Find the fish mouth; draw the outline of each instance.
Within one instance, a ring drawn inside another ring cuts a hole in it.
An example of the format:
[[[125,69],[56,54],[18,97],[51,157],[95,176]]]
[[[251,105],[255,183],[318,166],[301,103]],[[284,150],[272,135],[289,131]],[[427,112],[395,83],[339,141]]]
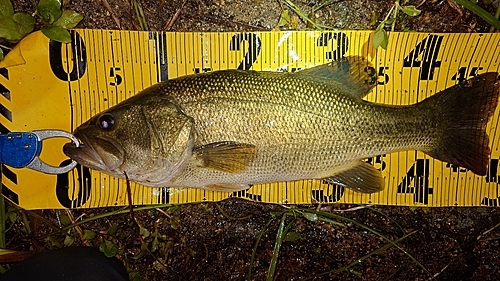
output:
[[[124,150],[112,140],[100,137],[94,137],[91,139],[85,135],[76,130],[74,134],[80,141],[80,146],[77,147],[74,143],[68,143],[63,146],[63,153],[78,163],[91,169],[110,172],[114,172],[122,165],[124,158]]]

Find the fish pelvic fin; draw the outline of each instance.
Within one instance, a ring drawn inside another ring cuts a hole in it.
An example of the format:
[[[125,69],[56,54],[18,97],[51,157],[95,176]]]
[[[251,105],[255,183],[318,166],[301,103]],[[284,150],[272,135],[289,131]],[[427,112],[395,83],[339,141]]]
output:
[[[352,167],[331,177],[322,179],[328,183],[340,185],[348,188],[354,191],[364,193],[374,193],[384,190],[385,182],[380,172],[371,165],[365,162],[359,161]]]
[[[371,63],[361,56],[349,56],[326,64],[299,71],[293,74],[304,78],[313,80],[319,78],[332,80],[338,82],[346,88],[345,93],[356,99],[360,99],[366,96],[377,84],[377,74]]]
[[[253,160],[255,158],[257,150],[255,146],[251,144],[239,143],[231,141],[220,142],[212,143],[195,148],[194,151],[197,157],[201,159],[203,167],[231,173],[236,173],[244,171]]]
[[[494,113],[497,106],[500,90],[500,83],[498,80],[498,73],[494,72],[489,72],[477,76],[471,79],[467,80],[436,94],[421,102],[421,106],[428,106],[433,110],[442,114],[442,122],[439,126],[436,145],[428,151],[423,151],[431,156],[439,160],[463,167],[470,170],[474,173],[482,176],[486,175],[490,153],[489,144],[489,138],[486,131],[487,123]]]

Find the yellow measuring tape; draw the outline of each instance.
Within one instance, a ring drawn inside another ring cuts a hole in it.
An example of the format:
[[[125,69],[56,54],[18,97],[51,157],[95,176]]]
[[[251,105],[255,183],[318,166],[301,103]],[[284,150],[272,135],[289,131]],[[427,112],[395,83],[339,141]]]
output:
[[[229,33],[204,33],[196,32],[174,33],[92,30],[73,30],[71,44],[63,44],[51,41],[40,33],[30,34],[0,64],[0,132],[48,129],[72,130],[95,114],[131,96],[152,84],[188,74],[234,68],[273,71],[294,71],[326,63],[344,56],[359,55],[367,58],[375,66],[365,69],[376,87],[366,99],[373,102],[399,105],[415,103],[443,89],[483,72],[500,72],[500,34],[456,34],[390,33],[388,50],[372,49],[370,31],[308,31]],[[500,203],[499,140],[499,109],[486,127],[490,138],[491,153],[488,174],[482,178],[462,168],[443,163],[420,152],[408,151],[379,156],[367,161],[382,171],[387,186],[384,191],[373,194],[360,194],[344,188],[310,180],[256,185],[245,191],[230,193],[191,189],[145,187],[131,183],[133,204],[181,203],[223,200],[232,196],[263,202],[286,204],[333,203],[353,203],[412,206],[496,206]],[[127,205],[126,181],[81,167],[62,175],[48,175],[27,169],[16,169],[3,166],[2,173],[3,196],[24,208],[82,208]],[[45,143],[41,156],[43,160],[54,165],[70,161],[61,152],[66,139],[53,139]]]

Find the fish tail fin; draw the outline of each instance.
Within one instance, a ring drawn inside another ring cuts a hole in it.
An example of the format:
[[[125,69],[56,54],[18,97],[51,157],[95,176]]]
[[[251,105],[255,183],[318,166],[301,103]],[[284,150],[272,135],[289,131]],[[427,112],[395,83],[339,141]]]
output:
[[[437,141],[433,148],[425,152],[436,159],[466,168],[479,175],[486,175],[490,153],[489,144],[489,139],[486,129],[487,123],[494,113],[497,105],[500,91],[500,84],[498,80],[498,73],[494,72],[489,72],[477,76],[447,89],[421,102],[422,105],[426,104],[434,111],[440,113],[443,122],[439,125]]]

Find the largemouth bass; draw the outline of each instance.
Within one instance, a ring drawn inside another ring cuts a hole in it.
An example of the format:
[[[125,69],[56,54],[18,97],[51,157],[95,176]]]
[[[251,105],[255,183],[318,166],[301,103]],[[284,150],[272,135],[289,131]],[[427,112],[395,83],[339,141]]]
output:
[[[361,160],[379,155],[404,150],[420,150],[437,159],[466,168],[479,175],[485,175],[490,152],[486,126],[497,105],[500,88],[498,73],[485,73],[446,89],[414,105],[400,106],[376,104],[361,99],[373,89],[364,70],[369,64],[356,56],[294,73],[282,73],[230,70],[191,75],[156,84],[111,108],[98,114],[77,128],[73,133],[84,143],[80,148],[68,143],[63,149],[66,154],[84,166],[123,178],[127,175],[130,180],[150,187],[194,187],[214,190],[235,191],[249,188],[251,184],[308,179],[321,179],[362,192],[376,192],[383,189],[384,181],[379,171]]]

